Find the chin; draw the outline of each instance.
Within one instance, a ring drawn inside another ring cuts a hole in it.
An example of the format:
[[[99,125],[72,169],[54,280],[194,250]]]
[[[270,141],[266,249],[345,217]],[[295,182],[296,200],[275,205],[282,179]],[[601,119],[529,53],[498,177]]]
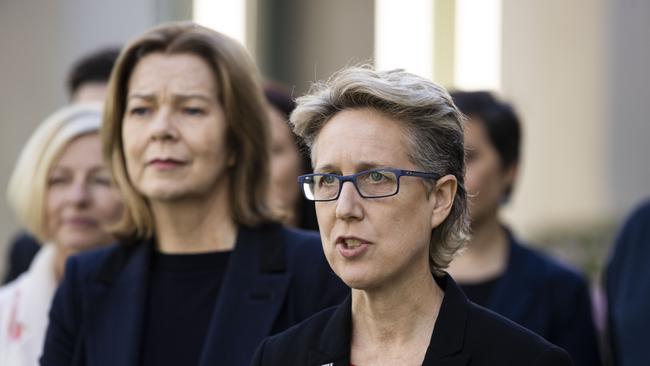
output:
[[[106,245],[107,241],[102,238],[95,236],[78,236],[80,237],[75,237],[63,239],[57,243],[59,245],[64,248],[68,251],[72,253],[76,253],[100,247]]]

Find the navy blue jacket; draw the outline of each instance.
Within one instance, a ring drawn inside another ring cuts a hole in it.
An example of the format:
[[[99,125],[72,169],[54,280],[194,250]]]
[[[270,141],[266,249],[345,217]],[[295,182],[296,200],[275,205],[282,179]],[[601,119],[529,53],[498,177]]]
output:
[[[327,307],[339,304],[350,292],[331,270],[325,259],[317,234],[286,229],[278,225],[270,225],[263,228],[240,228],[234,250],[230,258],[202,352],[199,365],[228,365],[239,366],[249,364],[255,349],[265,337],[288,327]],[[67,263],[64,279],[54,297],[41,365],[137,366],[139,358],[146,303],[147,286],[153,242],[131,245],[120,245],[70,258]]]
[[[650,201],[643,204],[628,218],[617,237],[612,255],[606,270],[606,292],[608,304],[608,328],[611,356],[615,365],[625,366],[640,365],[650,365],[650,300]]]
[[[435,280],[445,293],[427,351],[422,366],[518,366],[522,365],[541,366],[572,366],[568,353],[549,343],[537,335],[494,313],[470,302],[450,276],[446,275]],[[326,366],[350,366],[351,326],[351,297],[347,298],[345,302],[334,308],[325,310],[302,323],[284,332],[265,340],[258,348],[252,366]]]
[[[601,364],[597,338],[592,313],[592,307],[587,283],[580,274],[560,264],[549,257],[521,244],[508,231],[510,247],[507,267],[503,275],[496,283],[486,307],[540,335],[550,342],[566,350],[572,356],[575,366],[595,366]]]

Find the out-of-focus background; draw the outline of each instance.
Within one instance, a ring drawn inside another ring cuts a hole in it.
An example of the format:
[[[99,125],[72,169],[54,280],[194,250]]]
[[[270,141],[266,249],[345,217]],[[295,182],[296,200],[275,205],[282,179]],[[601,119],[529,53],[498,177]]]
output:
[[[65,76],[74,59],[105,46],[120,45],[157,23],[175,20],[193,20],[226,33],[246,44],[265,77],[288,84],[296,97],[307,90],[311,81],[323,79],[342,66],[369,61],[383,69],[400,67],[432,79],[451,89],[490,89],[514,104],[524,123],[523,165],[515,193],[505,218],[521,237],[557,253],[560,258],[578,265],[593,277],[597,276],[616,229],[625,214],[642,198],[650,196],[650,124],[647,119],[650,96],[650,2],[645,0],[320,0],[0,0],[0,193],[0,272],[4,272],[6,244],[19,228],[5,198],[6,184],[20,149],[37,124],[66,101]]]

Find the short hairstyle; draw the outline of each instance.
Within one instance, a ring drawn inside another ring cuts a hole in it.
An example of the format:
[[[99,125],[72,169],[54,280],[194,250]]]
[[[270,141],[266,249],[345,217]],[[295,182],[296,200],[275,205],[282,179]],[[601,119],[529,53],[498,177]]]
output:
[[[484,126],[491,144],[498,153],[502,168],[506,169],[517,165],[520,159],[521,129],[520,121],[512,106],[505,102],[499,101],[492,93],[485,91],[474,91],[470,92],[460,91],[454,91],[451,95],[455,103],[462,113],[475,121],[480,123]],[[507,187],[504,196],[505,201],[509,198],[513,189],[512,185]]]
[[[97,104],[76,104],[76,105],[64,107],[50,116],[34,131],[21,152],[9,181],[7,193],[8,202],[23,225],[42,242],[49,240],[46,231],[47,219],[45,214],[46,196],[48,177],[53,164],[59,157],[66,146],[75,139],[83,135],[99,132],[102,118],[101,106]]]
[[[101,49],[87,55],[75,62],[69,72],[66,85],[69,97],[72,97],[83,84],[95,82],[99,82],[108,83],[112,70],[121,49],[114,47]]]
[[[218,100],[223,109],[227,126],[226,147],[235,156],[236,162],[227,172],[231,195],[229,204],[232,217],[237,225],[254,226],[274,219],[267,203],[267,190],[269,170],[268,139],[268,116],[257,69],[245,49],[233,39],[215,31],[190,22],[173,22],[153,28],[131,42],[124,48],[117,61],[109,83],[102,131],[103,153],[110,166],[125,203],[125,212],[121,221],[115,229],[117,236],[123,239],[151,238],[155,232],[155,221],[146,198],[137,191],[128,176],[123,148],[122,127],[128,92],[128,82],[137,63],[145,56],[153,53],[194,55],[205,61],[213,72]]]
[[[449,216],[432,233],[429,249],[431,270],[439,274],[445,269],[468,238],[468,216],[466,192],[464,186],[464,156],[463,117],[456,107],[445,89],[430,81],[402,70],[379,72],[375,71],[369,66],[357,66],[344,69],[334,74],[328,81],[314,84],[308,94],[297,99],[297,106],[290,118],[296,133],[304,138],[307,145],[311,148],[318,134],[326,122],[339,112],[347,109],[370,108],[400,122],[406,134],[407,142],[407,150],[410,160],[421,170],[442,175],[450,174],[456,177],[458,187]]]

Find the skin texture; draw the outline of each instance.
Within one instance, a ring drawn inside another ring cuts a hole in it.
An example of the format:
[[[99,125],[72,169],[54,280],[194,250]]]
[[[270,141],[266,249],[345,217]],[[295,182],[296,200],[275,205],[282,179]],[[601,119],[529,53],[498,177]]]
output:
[[[498,153],[490,141],[483,123],[479,121],[471,120],[466,124],[465,137],[465,142],[468,152],[466,172],[466,188],[471,197],[469,201],[471,218],[473,223],[479,223],[484,220],[488,220],[497,214],[507,188],[512,182],[514,178],[514,168],[507,169],[503,167]]]
[[[227,125],[212,70],[204,60],[192,54],[171,54],[153,53],[144,57],[137,63],[129,80],[126,111],[123,123],[122,137],[128,175],[134,187],[148,199],[154,216],[159,249],[168,253],[201,252],[222,249],[231,249],[235,243],[236,228],[230,214],[227,168],[235,163],[226,145]]]
[[[505,270],[508,254],[508,245],[507,236],[501,225],[498,213],[507,189],[515,179],[517,168],[513,166],[504,168],[497,151],[492,144],[482,121],[475,119],[470,119],[465,128],[465,142],[468,153],[465,182],[469,197],[472,237],[464,252],[450,264],[448,271],[456,280],[462,283],[478,283],[498,276]]]
[[[301,157],[285,117],[275,108],[269,107],[268,112],[270,116],[271,126],[271,181],[269,199],[270,197],[273,209],[280,213],[283,219],[283,223],[294,226],[296,225],[296,208],[301,194],[297,180],[298,175],[302,174],[301,162]]]
[[[451,175],[438,180],[430,194],[420,178],[402,177],[398,195],[377,199],[363,199],[352,184],[345,183],[337,201],[317,202],[316,208],[324,252],[333,270],[352,289],[352,306],[353,326],[351,352],[352,363],[380,365],[409,364],[421,364],[428,345],[443,296],[442,290],[434,283],[428,264],[428,250],[432,229],[438,226],[449,214],[457,182]],[[313,149],[315,172],[348,175],[375,168],[392,168],[419,170],[408,158],[402,129],[399,122],[370,109],[343,110],[333,116],[318,134]],[[342,254],[343,243],[340,239],[353,238],[360,242],[360,254],[350,257]]]
[[[67,255],[110,243],[113,239],[105,228],[118,221],[122,211],[122,204],[119,192],[114,184],[109,170],[103,163],[100,138],[97,133],[81,136],[71,141],[63,150],[60,156],[54,163],[48,175],[46,198],[46,232],[49,240],[57,245],[58,255],[56,272],[60,274]]]
[[[104,102],[106,96],[107,90],[107,83],[103,82],[86,82],[79,87],[72,96],[71,99],[73,103],[90,102]]]

